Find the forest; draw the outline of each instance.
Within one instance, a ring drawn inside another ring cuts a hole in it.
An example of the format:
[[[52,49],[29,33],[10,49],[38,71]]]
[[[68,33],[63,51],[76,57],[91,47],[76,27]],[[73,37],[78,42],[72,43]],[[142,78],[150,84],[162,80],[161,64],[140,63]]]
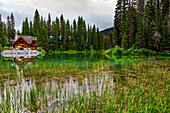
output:
[[[131,48],[140,49],[145,49],[145,51],[150,51],[161,52],[170,50],[170,29],[168,24],[169,20],[168,21],[169,9],[169,0],[137,0],[139,1],[131,0],[118,0],[117,3],[113,21],[114,25],[114,29],[113,33],[110,29],[109,36],[104,36],[96,25],[91,26],[80,16],[71,23],[68,19],[66,21],[62,13],[60,17],[58,17],[52,22],[50,12],[48,15],[48,19],[46,20],[40,15],[37,8],[34,15],[33,21],[29,21],[27,17],[25,19],[22,24],[22,31],[15,31],[15,22],[13,13],[7,17],[7,22],[2,22],[0,14],[0,48],[6,48],[11,46],[11,43],[10,43],[15,36],[15,32],[19,35],[28,35],[36,37],[38,45],[38,47],[48,52],[49,50],[54,51],[69,51],[67,50],[86,51],[93,50],[100,51],[107,50],[115,47],[123,49],[123,51],[127,50]]]

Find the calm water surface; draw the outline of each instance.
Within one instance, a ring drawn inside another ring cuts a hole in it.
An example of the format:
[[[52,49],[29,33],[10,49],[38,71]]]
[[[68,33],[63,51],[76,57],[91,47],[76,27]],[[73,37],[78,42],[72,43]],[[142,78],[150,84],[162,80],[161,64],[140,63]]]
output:
[[[107,64],[109,68],[108,71],[115,69],[121,70],[125,67],[130,67],[132,64],[148,57],[138,57],[116,56],[112,56],[95,54],[91,55],[87,54],[47,54],[45,55],[41,55],[33,57],[21,58],[6,58],[1,55],[0,62],[0,71],[4,70],[0,74],[1,79],[0,84],[1,84],[0,93],[0,104],[5,103],[9,101],[11,111],[15,111],[19,112],[24,110],[27,111],[27,107],[23,105],[25,101],[28,102],[30,97],[25,94],[29,94],[31,89],[39,87],[37,95],[37,98],[44,100],[44,96],[47,97],[48,104],[46,110],[47,108],[50,113],[54,105],[55,106],[61,106],[62,102],[66,102],[66,103],[70,100],[67,98],[71,95],[75,95],[73,98],[76,98],[76,94],[78,95],[82,94],[88,96],[90,91],[93,91],[93,89],[97,89],[97,93],[101,94],[103,92],[107,90],[114,90],[114,79],[108,73],[102,72],[97,72],[93,76],[89,73],[83,77],[81,82],[75,79],[75,75],[72,75],[63,82],[59,82],[53,79],[45,82],[40,80],[38,82],[30,75],[25,77],[24,73],[25,69],[32,68],[40,67],[45,65],[47,69],[51,69],[52,66],[65,66],[70,65],[74,68],[84,71],[94,68],[94,64],[100,63]],[[29,73],[33,73],[32,70],[28,70]],[[1,111],[7,111],[7,108],[3,108],[6,110],[0,110]],[[39,100],[38,102],[39,105],[42,104]],[[54,108],[57,112],[58,107]],[[11,76],[13,76],[12,78],[11,80]],[[108,85],[106,85],[106,81]],[[63,80],[63,75],[62,78]]]

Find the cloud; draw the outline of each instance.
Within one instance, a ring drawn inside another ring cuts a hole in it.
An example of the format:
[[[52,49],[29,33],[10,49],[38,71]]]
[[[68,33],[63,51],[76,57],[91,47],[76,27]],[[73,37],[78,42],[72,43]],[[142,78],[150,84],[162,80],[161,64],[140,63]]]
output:
[[[83,16],[83,18],[87,21],[85,22],[90,24],[90,25],[94,24],[100,28],[98,29],[102,29],[113,26],[113,19],[114,11],[116,4],[117,0],[47,0],[49,1],[45,0],[0,0],[0,12],[3,18],[1,18],[5,21],[7,16],[10,15],[11,12],[13,12],[15,18],[16,24],[16,29],[22,30],[21,29],[22,23],[25,18],[28,17],[29,21],[31,20],[32,22],[34,15],[35,9],[38,9],[39,12],[47,21],[48,13],[52,14],[51,15],[53,21],[57,15],[58,18],[62,14],[64,15],[65,19],[69,19],[72,24],[73,19],[76,19],[77,21],[78,16]]]

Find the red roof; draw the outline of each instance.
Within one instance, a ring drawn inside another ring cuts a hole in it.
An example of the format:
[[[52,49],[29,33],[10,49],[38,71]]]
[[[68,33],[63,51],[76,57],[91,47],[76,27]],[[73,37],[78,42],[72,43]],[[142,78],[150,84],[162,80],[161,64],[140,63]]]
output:
[[[37,41],[31,36],[26,36],[20,35],[16,37],[15,38],[15,39],[13,43],[14,45],[15,41],[16,43],[18,39],[22,38],[26,43],[31,44],[32,44],[33,41]]]

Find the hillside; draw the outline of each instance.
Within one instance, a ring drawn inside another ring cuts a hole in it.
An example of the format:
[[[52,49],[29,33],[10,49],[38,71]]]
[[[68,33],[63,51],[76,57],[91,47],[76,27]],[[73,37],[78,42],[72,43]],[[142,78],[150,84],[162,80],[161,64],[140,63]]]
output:
[[[103,34],[104,35],[109,36],[109,30],[111,29],[112,33],[114,28],[115,27],[111,27],[111,28],[107,28],[99,32],[102,32]]]

